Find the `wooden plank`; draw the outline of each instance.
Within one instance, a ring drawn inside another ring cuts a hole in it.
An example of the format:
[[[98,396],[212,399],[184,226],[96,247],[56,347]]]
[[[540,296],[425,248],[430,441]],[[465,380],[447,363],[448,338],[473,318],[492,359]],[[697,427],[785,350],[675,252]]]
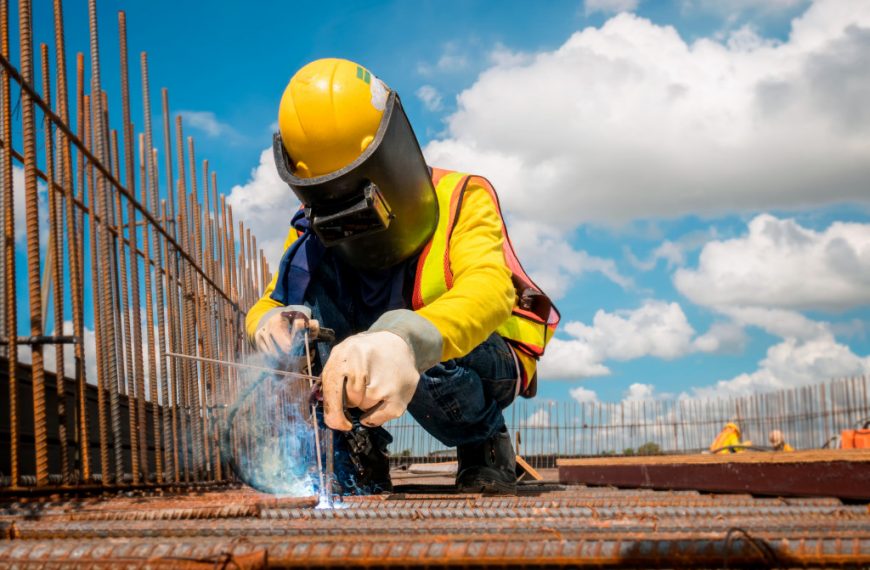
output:
[[[655,464],[707,464],[730,463],[795,463],[840,461],[857,462],[870,462],[870,449],[825,449],[788,452],[765,452],[749,451],[733,454],[716,454],[654,455],[644,456],[606,457],[597,457],[570,459],[557,459],[557,466],[620,465],[642,464],[646,465]]]
[[[558,462],[560,483],[672,490],[694,490],[712,492],[747,493],[772,496],[826,496],[870,501],[870,450],[825,450],[788,453],[745,453],[726,456],[699,455],[695,456],[664,456],[562,460]]]
[[[543,480],[543,477],[529,464],[520,456],[516,454],[516,462],[518,474],[518,481],[520,480],[527,474],[533,479],[537,481]]]

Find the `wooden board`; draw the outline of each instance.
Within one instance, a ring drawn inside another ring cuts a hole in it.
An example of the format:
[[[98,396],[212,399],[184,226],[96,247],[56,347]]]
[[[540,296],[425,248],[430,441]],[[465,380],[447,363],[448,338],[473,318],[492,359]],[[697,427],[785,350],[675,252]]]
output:
[[[814,450],[788,453],[747,452],[727,455],[692,455],[608,457],[561,460],[557,462],[560,482],[570,484],[605,485],[666,490],[692,490],[716,492],[734,492],[778,496],[827,496],[870,501],[870,450]]]

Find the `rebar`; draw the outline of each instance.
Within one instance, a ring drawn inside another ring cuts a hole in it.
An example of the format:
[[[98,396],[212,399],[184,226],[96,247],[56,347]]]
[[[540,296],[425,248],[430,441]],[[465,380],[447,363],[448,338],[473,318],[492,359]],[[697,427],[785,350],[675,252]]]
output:
[[[38,210],[39,203],[36,172],[36,133],[33,102],[30,94],[24,89],[21,94],[21,109],[23,136],[26,215],[26,225],[28,281],[30,312],[30,332],[32,336],[42,336],[42,309],[40,271],[39,217]],[[36,463],[35,470],[37,485],[47,485],[48,469],[43,350],[42,345],[33,345],[31,349],[32,396]],[[22,80],[29,84],[33,84],[33,71],[31,5],[29,0],[20,0],[19,5],[19,31]]]
[[[55,184],[55,167],[52,126],[50,121],[45,119],[45,138],[44,136],[49,217],[49,225],[51,236],[50,248],[54,279],[53,312],[55,335],[63,335],[64,315],[63,309],[64,289],[64,277],[62,261],[63,215],[63,204],[59,199],[59,191]],[[70,467],[67,438],[66,394],[64,345],[59,343],[55,345],[56,409],[58,423],[58,437],[60,445],[61,472],[63,484],[69,484]],[[43,95],[47,104],[51,105],[50,72],[48,46],[42,43],[40,47],[41,71],[43,82]]]
[[[18,335],[17,312],[15,227],[12,153],[11,96],[9,71],[4,68],[0,77],[0,95],[2,99],[2,136],[5,143],[1,149],[2,165],[3,213],[4,264],[5,304],[4,319],[6,326],[5,335],[11,339]],[[19,470],[18,389],[18,346],[14,343],[9,343],[6,352],[8,363],[10,438],[9,454],[10,458],[10,486],[17,487]],[[0,5],[0,49],[4,58],[10,55],[9,36],[9,11],[8,0],[1,0]]]

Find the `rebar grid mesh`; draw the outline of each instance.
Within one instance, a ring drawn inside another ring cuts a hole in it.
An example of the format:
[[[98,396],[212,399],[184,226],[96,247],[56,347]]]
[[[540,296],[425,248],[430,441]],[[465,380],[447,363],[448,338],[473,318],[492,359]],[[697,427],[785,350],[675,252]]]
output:
[[[111,123],[110,102],[101,82],[101,48],[95,0],[88,1],[89,53],[77,53],[75,74],[68,78],[62,0],[54,0],[54,46],[42,44],[34,54],[30,1],[18,2],[18,47],[11,46],[9,1],[0,2],[0,211],[2,270],[0,379],[6,388],[0,402],[0,483],[5,486],[136,485],[226,480],[229,476],[220,445],[227,407],[242,389],[236,371],[209,364],[167,361],[167,351],[225,360],[241,359],[249,349],[243,333],[243,316],[272,274],[254,237],[241,221],[235,228],[232,209],[218,192],[216,175],[203,160],[199,185],[193,139],[183,135],[181,117],[176,115],[174,138],[167,89],[162,90],[163,146],[158,152],[151,123],[151,93],[147,53],[139,56],[142,118],[138,134],[133,124],[125,14],[118,13],[120,68],[107,71],[121,78],[120,127]],[[24,217],[16,220],[15,193],[25,197]],[[158,159],[161,152],[166,160],[162,173]]]

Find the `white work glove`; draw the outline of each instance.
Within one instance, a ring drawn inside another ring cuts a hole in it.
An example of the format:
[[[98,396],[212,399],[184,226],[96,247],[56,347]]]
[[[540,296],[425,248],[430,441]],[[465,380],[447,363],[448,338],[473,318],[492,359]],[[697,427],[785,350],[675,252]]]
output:
[[[295,318],[292,324],[287,317],[282,316],[282,312],[295,311],[304,314],[308,319],[307,324],[311,338],[319,334],[319,324],[317,320],[310,319],[311,313],[310,308],[299,305],[289,305],[270,309],[259,321],[254,338],[258,351],[276,358],[289,354],[297,333],[306,328],[306,320],[301,318]]]
[[[331,428],[348,432],[352,427],[345,414],[345,409],[355,407],[365,411],[360,420],[363,425],[370,427],[379,426],[388,421],[399,417],[404,413],[416,390],[420,375],[415,364],[415,358],[410,346],[403,338],[392,332],[382,330],[354,335],[334,347],[322,373],[322,385],[325,423]]]

